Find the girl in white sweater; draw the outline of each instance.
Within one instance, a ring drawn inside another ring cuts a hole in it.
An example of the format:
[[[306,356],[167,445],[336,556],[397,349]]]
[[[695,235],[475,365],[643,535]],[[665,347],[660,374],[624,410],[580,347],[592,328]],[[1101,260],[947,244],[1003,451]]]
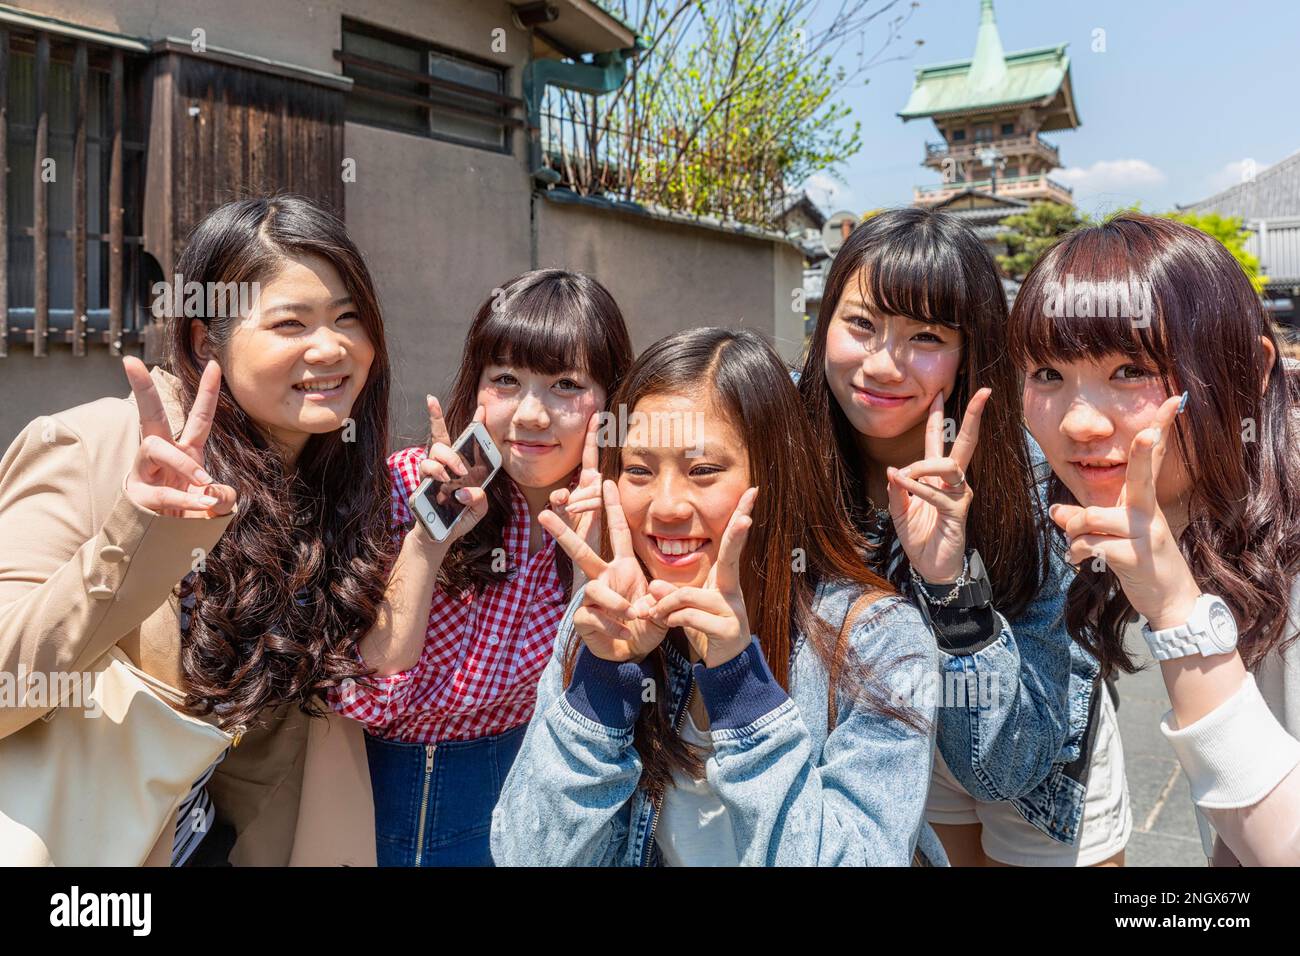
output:
[[[1214,863],[1300,864],[1300,624],[1300,435],[1273,331],[1246,275],[1225,248],[1206,234],[1176,222],[1126,212],[1103,225],[1074,232],[1049,251],[1027,276],[1010,317],[1010,349],[1025,373],[1024,404],[1027,423],[1054,470],[1052,518],[1066,535],[1078,574],[1070,589],[1066,614],[1071,633],[1110,670],[1134,670],[1122,636],[1137,614],[1144,618],[1141,631],[1159,664],[1172,704],[1161,725],[1189,779],[1194,801],[1217,833]]]

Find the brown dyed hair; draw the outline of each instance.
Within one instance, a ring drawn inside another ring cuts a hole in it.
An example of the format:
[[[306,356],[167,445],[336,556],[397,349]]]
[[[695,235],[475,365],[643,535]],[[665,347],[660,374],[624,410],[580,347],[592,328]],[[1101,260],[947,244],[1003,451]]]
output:
[[[634,413],[638,403],[650,395],[698,395],[701,407],[711,407],[726,415],[743,439],[747,451],[751,485],[760,487],[740,568],[750,620],[775,679],[788,692],[793,642],[800,632],[829,673],[839,674],[838,690],[882,713],[918,728],[924,725],[919,715],[894,705],[880,678],[838,643],[839,631],[814,613],[816,589],[820,581],[835,580],[854,583],[883,597],[894,592],[889,583],[868,569],[863,560],[866,545],[835,506],[835,499],[787,367],[760,335],[745,329],[699,328],[675,333],[650,346],[637,360],[614,396],[611,407]],[[699,754],[687,746],[673,728],[667,695],[659,695],[653,706],[643,707],[635,728],[635,744],[643,765],[641,784],[658,798],[670,781],[673,768],[699,777],[703,772]],[[602,471],[615,481],[621,472],[621,450],[611,446],[602,451]],[[649,656],[660,686],[668,686],[668,663],[662,645]],[[581,640],[569,646],[565,662],[566,683],[571,675]],[[792,563],[801,548],[807,570],[796,573]],[[667,637],[685,652],[684,636],[675,630]]]
[[[1260,301],[1240,265],[1219,241],[1184,223],[1125,212],[1102,225],[1076,230],[1052,247],[1028,273],[1011,314],[1009,340],[1012,356],[1022,368],[1124,354],[1156,371],[1171,393],[1189,392],[1187,411],[1174,420],[1174,448],[1184,457],[1190,478],[1189,523],[1178,543],[1199,586],[1227,601],[1240,627],[1239,651],[1249,667],[1284,642],[1290,586],[1300,566],[1300,469],[1286,373],[1280,363],[1271,369],[1261,338],[1277,343]],[[1133,609],[1112,572],[1095,570],[1085,561],[1069,589],[1065,616],[1071,632],[1106,668],[1132,672],[1135,667],[1121,636]],[[1065,318],[1048,304],[1054,290],[1065,286],[1069,277],[1108,298],[1128,289],[1149,289],[1154,313],[1139,321],[1115,308],[1087,310],[1108,314]],[[1063,482],[1053,475],[1048,494],[1054,502],[1076,503]],[[1255,441],[1245,441],[1246,422],[1256,423]]]
[[[383,323],[370,272],[339,218],[302,196],[279,195],[233,201],[216,208],[195,227],[175,268],[186,283],[262,283],[277,275],[288,256],[315,255],[329,262],[341,276],[376,354],[354,407],[355,441],[343,441],[342,430],[310,436],[293,470],[223,383],[206,451],[208,472],[238,492],[238,512],[199,572],[181,586],[182,601],[195,603],[181,651],[187,709],[196,714],[217,713],[223,726],[251,725],[266,708],[292,701],[307,714],[321,715],[320,691],[362,673],[354,659],[355,644],[373,625],[385,586],[390,558],[390,480],[387,468],[389,369]],[[188,315],[171,322],[168,367],[180,379],[186,412],[191,408],[205,362],[194,352]],[[240,316],[201,315],[216,354],[223,357]]]
[[[557,375],[570,371],[584,372],[605,390],[607,401],[632,362],[633,351],[622,313],[607,289],[591,276],[558,268],[527,272],[508,281],[479,306],[468,333],[463,359],[444,411],[448,432],[454,437],[467,427],[476,409],[479,384],[483,369],[490,364],[518,365],[544,375]],[[517,569],[493,570],[493,551],[501,547],[511,508],[510,479],[504,474],[487,486],[489,510],[476,526],[454,543],[440,571],[439,583],[449,594],[459,594],[507,580]],[[564,551],[557,549],[557,566],[567,599],[572,578],[572,565]]]
[[[946,418],[961,423],[970,397],[982,386],[994,389],[982,417],[980,439],[966,475],[976,495],[967,521],[968,546],[978,549],[988,571],[995,605],[1006,617],[1015,617],[1025,609],[1046,581],[1048,551],[1047,522],[1038,500],[1023,421],[1018,373],[1006,350],[1007,302],[995,264],[981,241],[957,219],[944,213],[912,208],[886,211],[855,228],[835,257],[826,280],[818,319],[798,383],[818,447],[828,451],[830,472],[841,506],[859,530],[871,529],[877,504],[870,500],[855,431],[832,392],[825,373],[827,332],[848,284],[856,278],[863,298],[878,313],[940,324],[962,333],[962,361],[943,412]],[[890,521],[874,560],[878,566],[888,560],[895,535]],[[905,553],[893,576],[894,585],[900,588],[909,575]]]

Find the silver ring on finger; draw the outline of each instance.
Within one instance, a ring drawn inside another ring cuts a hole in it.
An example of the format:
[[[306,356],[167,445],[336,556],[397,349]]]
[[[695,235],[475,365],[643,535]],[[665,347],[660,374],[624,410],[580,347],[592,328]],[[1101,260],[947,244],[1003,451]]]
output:
[[[959,472],[959,477],[957,482],[949,484],[952,489],[962,489],[966,484],[966,477],[964,471]]]

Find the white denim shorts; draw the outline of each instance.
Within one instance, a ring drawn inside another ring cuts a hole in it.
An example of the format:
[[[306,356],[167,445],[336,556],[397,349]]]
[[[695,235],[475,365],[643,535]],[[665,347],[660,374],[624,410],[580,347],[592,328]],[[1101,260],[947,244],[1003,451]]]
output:
[[[1009,801],[981,802],[969,794],[953,776],[937,749],[925,817],[930,823],[944,825],[982,824],[981,844],[987,857],[1012,866],[1058,866],[1087,867],[1104,861],[1126,848],[1133,826],[1122,747],[1115,711],[1107,688],[1102,684],[1096,691],[1101,697],[1099,718],[1089,766],[1084,812],[1077,846],[1057,842],[1026,821]]]

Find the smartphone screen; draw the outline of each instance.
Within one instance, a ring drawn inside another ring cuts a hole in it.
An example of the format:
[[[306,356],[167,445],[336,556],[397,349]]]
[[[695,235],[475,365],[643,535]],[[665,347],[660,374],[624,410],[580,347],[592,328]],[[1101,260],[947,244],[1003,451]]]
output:
[[[425,500],[432,506],[444,527],[450,527],[466,506],[455,498],[454,492],[463,487],[477,487],[483,485],[493,469],[484,450],[471,432],[453,449],[465,463],[468,470],[465,476],[453,476],[451,480],[444,482],[433,480],[424,493]]]

